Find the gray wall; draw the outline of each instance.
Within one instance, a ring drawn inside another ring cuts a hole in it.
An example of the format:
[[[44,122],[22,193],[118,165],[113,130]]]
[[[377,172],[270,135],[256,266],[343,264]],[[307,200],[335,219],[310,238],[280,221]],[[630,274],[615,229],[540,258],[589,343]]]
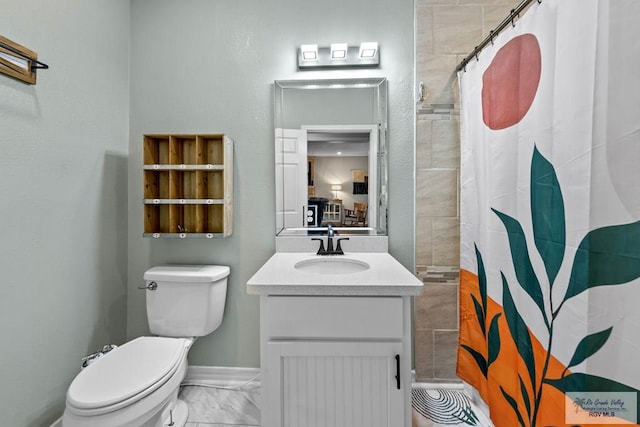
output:
[[[228,366],[259,366],[259,313],[257,296],[246,295],[245,283],[274,251],[275,205],[273,135],[273,80],[284,79],[361,77],[387,77],[389,81],[390,141],[390,205],[389,214],[390,252],[409,268],[414,269],[414,213],[413,26],[413,0],[386,1],[342,0],[315,1],[285,0],[259,2],[245,0],[211,1],[131,0],[131,92],[129,190],[128,336],[133,337],[147,333],[143,292],[136,291],[146,268],[166,262],[203,262],[229,265],[231,269],[226,311],[222,326],[212,334],[199,340],[190,353],[190,364]],[[224,132],[235,140],[234,183],[234,235],[224,240],[150,240],[142,237],[142,135],[147,132]],[[376,70],[320,71],[297,72],[296,47],[304,43],[328,45],[332,42],[379,41],[381,48],[381,68]]]
[[[0,223],[2,227],[0,245],[0,338],[2,342],[0,358],[0,424],[4,426],[48,426],[62,413],[66,389],[80,367],[80,358],[105,343],[123,341],[126,335],[127,177],[129,88],[128,84],[129,0],[58,1],[16,0],[3,2],[0,17],[1,34],[37,52],[50,69],[39,72],[37,86],[29,86],[0,74]]]

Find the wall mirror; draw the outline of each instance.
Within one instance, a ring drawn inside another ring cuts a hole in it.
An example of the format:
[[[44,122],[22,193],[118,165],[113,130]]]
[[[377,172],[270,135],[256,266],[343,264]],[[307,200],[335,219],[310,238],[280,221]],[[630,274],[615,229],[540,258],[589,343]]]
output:
[[[385,78],[362,78],[358,79],[313,80],[282,80],[274,82],[275,115],[276,235],[302,235],[326,233],[329,225],[342,234],[387,235],[387,82]]]

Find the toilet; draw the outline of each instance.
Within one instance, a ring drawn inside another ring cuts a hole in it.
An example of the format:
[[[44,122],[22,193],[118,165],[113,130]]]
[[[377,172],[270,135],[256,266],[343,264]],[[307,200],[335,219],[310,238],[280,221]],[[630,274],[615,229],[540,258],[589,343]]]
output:
[[[169,426],[180,427],[185,425],[188,415],[187,405],[178,398],[179,385],[185,376],[187,368],[187,355],[195,339],[209,334],[218,328],[222,321],[226,297],[227,281],[230,270],[228,266],[202,265],[195,266],[175,265],[166,265],[151,268],[145,272],[147,317],[152,336],[139,337],[105,354],[80,372],[72,382],[67,392],[65,409],[62,420],[63,427],[151,427]]]

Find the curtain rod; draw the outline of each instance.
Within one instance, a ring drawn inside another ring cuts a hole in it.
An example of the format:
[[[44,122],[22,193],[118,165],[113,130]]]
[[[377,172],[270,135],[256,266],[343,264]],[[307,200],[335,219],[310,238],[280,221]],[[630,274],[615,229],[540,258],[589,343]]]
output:
[[[519,15],[528,5],[534,1],[537,1],[540,5],[543,0],[523,0],[516,8],[512,9],[510,13],[494,30],[490,31],[489,35],[465,58],[461,62],[456,68],[456,73],[464,69],[466,70],[466,65],[475,57],[476,59],[478,55],[489,43],[493,44],[493,39],[510,24],[515,27],[515,20]]]

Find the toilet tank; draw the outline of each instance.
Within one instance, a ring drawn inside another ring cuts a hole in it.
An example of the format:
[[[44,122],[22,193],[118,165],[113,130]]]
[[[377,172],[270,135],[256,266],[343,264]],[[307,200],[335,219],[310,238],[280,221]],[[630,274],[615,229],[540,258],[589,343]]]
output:
[[[154,335],[170,337],[195,337],[208,335],[219,327],[222,321],[225,305],[227,286],[227,279],[231,269],[227,266],[209,265],[163,265],[151,268],[144,273],[144,279],[146,283],[146,299],[147,315],[150,331]]]

